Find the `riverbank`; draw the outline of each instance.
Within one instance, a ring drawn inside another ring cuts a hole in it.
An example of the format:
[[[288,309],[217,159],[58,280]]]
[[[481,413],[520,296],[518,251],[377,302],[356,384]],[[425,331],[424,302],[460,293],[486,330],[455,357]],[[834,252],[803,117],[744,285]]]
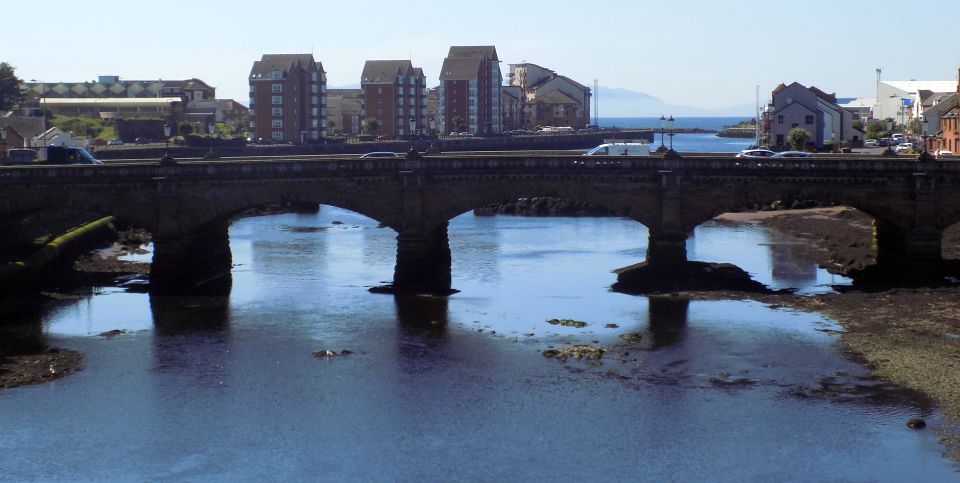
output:
[[[839,339],[840,344],[880,377],[899,385],[919,391],[933,399],[954,424],[960,424],[960,329],[960,287],[904,288],[870,293],[858,291],[811,296],[733,293],[712,294],[700,293],[680,294],[694,298],[746,298],[823,314],[837,321],[845,329]],[[756,224],[789,236],[823,267],[836,273],[844,273],[861,268],[873,262],[876,250],[871,246],[872,224],[868,215],[843,207],[786,211],[725,214],[718,219],[723,222]],[[960,461],[960,437],[950,430],[940,435],[950,451],[951,458]],[[944,257],[956,257],[959,244],[955,231],[950,231],[944,239]]]

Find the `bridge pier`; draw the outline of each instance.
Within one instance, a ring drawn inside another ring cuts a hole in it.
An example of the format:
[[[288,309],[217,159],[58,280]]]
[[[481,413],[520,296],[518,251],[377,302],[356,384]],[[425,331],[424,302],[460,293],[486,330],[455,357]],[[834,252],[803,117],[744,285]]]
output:
[[[231,276],[232,258],[229,245],[228,222],[218,221],[201,229],[187,233],[166,233],[162,231],[153,234],[154,253],[151,268],[151,292],[165,294],[228,294],[232,284]]]
[[[647,253],[647,265],[661,268],[671,266],[679,266],[687,263],[686,242],[688,233],[681,227],[682,210],[680,180],[672,171],[665,170],[660,172],[661,178],[660,215],[657,226],[649,226],[649,237]]]
[[[392,288],[394,293],[426,293],[447,295],[452,293],[451,268],[451,253],[449,247],[447,230],[448,222],[443,223],[428,230],[418,226],[401,230],[397,237],[397,257]]]
[[[662,229],[651,229],[649,231],[649,237],[646,262],[650,266],[660,267],[679,266],[687,263],[687,256],[686,245],[687,233],[682,230],[674,228]]]

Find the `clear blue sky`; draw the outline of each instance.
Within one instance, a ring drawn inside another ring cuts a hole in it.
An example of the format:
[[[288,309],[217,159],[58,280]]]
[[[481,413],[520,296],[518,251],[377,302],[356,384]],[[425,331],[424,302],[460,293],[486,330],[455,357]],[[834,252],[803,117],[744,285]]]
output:
[[[52,0],[44,3],[42,13],[35,4],[19,3],[8,5],[0,60],[13,64],[19,77],[47,82],[95,80],[98,75],[118,75],[126,79],[179,79],[197,77],[216,87],[218,96],[247,103],[247,75],[252,63],[264,53],[313,53],[328,73],[328,86],[358,84],[364,59],[410,59],[425,70],[430,85],[436,85],[440,67],[450,45],[496,45],[505,77],[509,64],[526,60],[558,71],[589,86],[596,77],[602,86],[645,92],[672,104],[716,108],[753,103],[756,84],[760,86],[762,101],[778,83],[796,81],[847,97],[874,95],[875,68],[882,68],[884,80],[954,80],[960,63],[960,36],[954,26],[960,15],[958,0],[926,0],[915,4],[883,0],[866,1],[840,0],[746,1],[680,0],[656,2],[607,0],[535,2],[491,0],[468,4],[448,0],[335,2],[298,0],[211,2],[173,0],[157,3],[121,3],[80,6],[74,1]],[[257,5],[273,6],[273,12],[258,11]]]

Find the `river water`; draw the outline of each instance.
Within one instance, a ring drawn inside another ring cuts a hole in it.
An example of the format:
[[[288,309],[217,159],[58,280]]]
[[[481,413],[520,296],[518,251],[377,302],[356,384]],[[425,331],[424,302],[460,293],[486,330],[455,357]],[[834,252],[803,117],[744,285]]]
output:
[[[45,342],[86,353],[84,370],[49,384],[0,391],[0,480],[214,480],[491,481],[495,480],[706,481],[940,481],[956,479],[956,470],[931,431],[908,430],[905,420],[921,416],[934,426],[943,423],[938,410],[895,389],[868,390],[879,383],[837,347],[837,325],[822,317],[751,302],[636,297],[610,292],[611,270],[644,259],[647,231],[634,221],[608,218],[457,217],[449,227],[454,286],[461,292],[447,298],[395,298],[365,290],[392,278],[396,234],[357,214],[326,206],[317,214],[288,214],[241,219],[230,228],[234,287],[229,297],[155,297],[106,286],[63,302],[38,316]],[[734,262],[768,285],[815,293],[850,281],[829,275],[759,228],[710,223],[700,227],[688,244],[691,259]],[[601,360],[558,362],[540,351],[570,343],[596,343],[609,349]],[[588,322],[584,329],[548,324],[553,317]],[[312,351],[349,349],[353,354],[317,359]],[[115,328],[129,332],[109,339],[95,335]],[[629,333],[640,339],[627,343],[620,335]]]

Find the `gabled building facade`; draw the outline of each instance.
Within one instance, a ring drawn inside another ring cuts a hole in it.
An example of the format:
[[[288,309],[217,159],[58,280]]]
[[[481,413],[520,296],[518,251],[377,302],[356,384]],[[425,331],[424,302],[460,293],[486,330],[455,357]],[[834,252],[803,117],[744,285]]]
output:
[[[327,94],[327,135],[342,135],[351,136],[361,134],[362,130],[362,89],[328,89]]]
[[[266,54],[258,61],[254,62],[249,75],[251,130],[256,137],[278,142],[300,143],[315,142],[326,136],[326,76],[321,63],[316,61],[312,54]]]
[[[501,106],[502,76],[495,46],[452,46],[444,60],[440,75],[439,98],[439,132],[465,131],[472,134],[487,135],[498,134],[502,132]]]
[[[821,148],[828,142],[839,148],[843,142],[857,147],[862,143],[864,136],[863,132],[853,127],[854,113],[839,106],[835,94],[828,94],[815,87],[808,88],[795,82],[788,86],[781,83],[773,90],[773,105],[764,112],[770,119],[764,124],[769,126],[769,142],[775,150],[789,149],[788,133],[791,129],[799,127],[805,129],[810,135],[810,144],[817,148]]]
[[[510,64],[510,85],[521,88],[524,114],[524,128],[531,129],[537,126],[566,126],[580,128],[590,123],[590,111],[591,89],[565,76],[558,74],[554,71],[532,63]]]
[[[413,66],[410,60],[367,60],[361,78],[361,106],[363,119],[376,119],[379,124],[379,134],[394,137],[400,137],[427,133],[429,127],[427,120],[427,92],[426,79],[422,69]]]

